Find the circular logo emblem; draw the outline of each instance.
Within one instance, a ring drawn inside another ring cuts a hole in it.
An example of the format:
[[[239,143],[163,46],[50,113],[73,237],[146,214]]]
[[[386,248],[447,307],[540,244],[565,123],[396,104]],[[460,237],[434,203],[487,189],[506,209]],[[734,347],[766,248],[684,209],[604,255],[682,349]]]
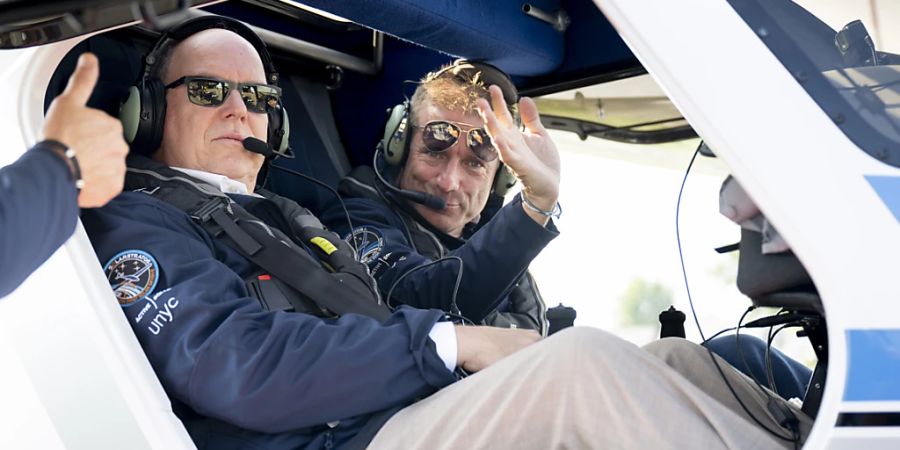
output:
[[[158,281],[159,273],[157,261],[149,254],[140,250],[127,250],[116,255],[107,263],[104,269],[108,281],[115,294],[120,306],[128,306],[144,298],[152,293]]]
[[[367,264],[375,260],[380,254],[384,246],[384,239],[376,229],[367,227],[359,227],[353,230],[352,234],[345,239],[359,251],[358,257],[358,261]]]

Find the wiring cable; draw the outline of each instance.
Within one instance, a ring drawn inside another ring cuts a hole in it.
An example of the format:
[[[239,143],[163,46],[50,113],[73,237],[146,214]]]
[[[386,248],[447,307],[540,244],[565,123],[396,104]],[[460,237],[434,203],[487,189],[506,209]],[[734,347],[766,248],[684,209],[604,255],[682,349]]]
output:
[[[726,386],[734,398],[743,410],[756,424],[776,438],[793,443],[795,450],[799,448],[800,436],[797,419],[795,415],[768,393],[751,372],[751,377],[767,398],[767,408],[779,424],[791,432],[791,436],[785,436],[767,426],[750,411],[729,381],[723,369],[710,348],[705,347],[710,357]],[[687,167],[679,190],[675,213],[676,239],[684,283],[692,314],[703,344],[729,330],[735,330],[737,348],[739,355],[746,367],[747,363],[740,346],[740,329],[747,314],[756,307],[750,306],[742,315],[736,327],[723,330],[706,339],[695,310],[687,276],[680,236],[680,207],[685,185],[690,171],[702,145],[702,141],[693,154]]]
[[[724,329],[717,332],[710,337],[700,343],[700,345],[704,346],[711,341],[717,337],[727,332],[732,331],[736,329],[735,327],[730,327],[725,329]]]
[[[692,314],[702,341],[706,341],[705,337],[695,310],[689,286],[688,279],[686,272],[680,237],[680,228],[679,223],[681,200],[685,185],[692,166],[701,147],[698,145],[685,172],[678,195],[676,206],[675,220],[676,232],[676,238],[680,262],[685,286]]]
[[[398,277],[392,284],[387,292],[385,300],[388,307],[392,309],[394,308],[391,303],[392,294],[394,290],[404,278],[413,273],[449,260],[453,260],[459,263],[459,268],[452,292],[450,307],[447,313],[448,317],[454,318],[461,321],[465,324],[474,324],[471,320],[462,315],[457,305],[457,296],[462,277],[464,263],[460,257],[456,256],[446,256],[431,262],[409,269]]]
[[[708,349],[707,350],[710,357],[726,386],[746,414],[759,426],[777,438],[782,440],[795,442],[795,448],[800,437],[795,434],[790,437],[786,437],[768,427],[764,424],[753,414],[752,414],[736,392],[732,386],[712,351]]]
[[[707,348],[708,353],[721,377],[734,398],[745,412],[755,423],[778,439],[793,442],[795,449],[799,447],[800,435],[796,416],[785,406],[781,405],[778,400],[769,393],[760,383],[752,372],[748,370],[750,377],[767,399],[766,407],[780,425],[785,428],[791,433],[789,438],[763,424],[746,406],[732,386],[712,351]],[[742,315],[735,330],[735,338],[738,354],[745,367],[749,367],[746,360],[740,344],[740,329],[748,313],[757,307],[751,305]]]
[[[321,181],[315,178],[285,167],[279,166],[272,163],[269,167],[294,175],[323,187],[333,194],[340,204],[344,213],[346,222],[347,222],[349,231],[348,231],[350,238],[349,243],[358,257],[359,257],[359,251],[355,239],[352,238],[354,228],[348,210],[344,201],[336,189]]]

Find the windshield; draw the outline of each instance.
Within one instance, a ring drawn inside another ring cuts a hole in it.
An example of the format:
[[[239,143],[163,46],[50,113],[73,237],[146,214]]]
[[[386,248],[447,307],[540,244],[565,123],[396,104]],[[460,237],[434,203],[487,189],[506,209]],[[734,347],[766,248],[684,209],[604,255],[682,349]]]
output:
[[[889,19],[900,17],[900,3],[893,0],[837,1],[809,0],[729,0],[729,2],[822,109],[847,136],[866,153],[892,166],[900,167],[900,29]]]
[[[649,75],[633,77],[543,96],[535,99],[545,127],[555,129],[574,132],[583,140],[589,136],[626,143],[641,144],[651,144],[678,141],[697,137],[695,132]]]

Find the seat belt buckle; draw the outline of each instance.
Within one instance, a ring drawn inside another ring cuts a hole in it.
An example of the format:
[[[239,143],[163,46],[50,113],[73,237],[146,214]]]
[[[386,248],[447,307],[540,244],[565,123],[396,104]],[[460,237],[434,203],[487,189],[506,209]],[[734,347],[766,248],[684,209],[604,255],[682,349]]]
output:
[[[264,247],[238,225],[237,220],[231,216],[230,200],[228,198],[216,197],[204,203],[192,213],[190,215],[191,219],[198,221],[212,236],[219,237],[223,231],[246,255],[253,256]],[[212,223],[219,227],[214,229]]]
[[[214,213],[222,209],[227,208],[229,201],[227,198],[217,197],[213,197],[191,213],[190,217],[194,220],[198,221],[201,223],[205,223],[211,220]]]

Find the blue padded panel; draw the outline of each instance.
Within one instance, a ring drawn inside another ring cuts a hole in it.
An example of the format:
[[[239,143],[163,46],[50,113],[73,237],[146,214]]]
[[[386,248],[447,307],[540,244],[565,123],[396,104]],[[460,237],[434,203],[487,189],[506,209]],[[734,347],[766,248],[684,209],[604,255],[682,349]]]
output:
[[[568,73],[579,71],[587,71],[594,75],[605,72],[598,68],[610,70],[639,65],[630,50],[596,5],[590,0],[570,0],[564,2],[563,6],[573,21],[567,30],[565,38],[566,43],[565,59],[557,71]]]
[[[488,61],[512,75],[533,76],[551,72],[559,66],[564,56],[563,34],[556,31],[547,23],[526,15],[521,10],[524,0],[498,0],[492,1],[470,0],[421,0],[362,0],[348,1],[306,0],[304,3],[391,35],[459,57]],[[558,0],[533,0],[528,2],[545,11],[553,12],[560,8]]]
[[[411,96],[416,86],[403,80],[417,80],[430,71],[434,70],[451,61],[450,57],[416,45],[390,37],[385,37],[384,68],[378,76],[372,77],[351,72],[345,72],[344,84],[341,88],[331,92],[336,123],[352,166],[370,165],[377,141],[382,137],[386,118],[386,110],[403,101],[405,96]]]

